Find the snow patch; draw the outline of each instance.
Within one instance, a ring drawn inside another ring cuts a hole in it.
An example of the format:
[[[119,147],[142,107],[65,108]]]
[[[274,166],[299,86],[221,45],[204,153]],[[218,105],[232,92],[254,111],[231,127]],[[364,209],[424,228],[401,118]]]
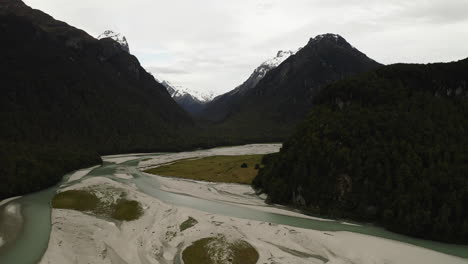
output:
[[[206,103],[212,100],[215,96],[214,92],[210,91],[211,92],[203,92],[183,87],[179,85],[177,85],[165,80],[164,80],[160,82],[163,86],[165,86],[169,93],[170,93],[171,97],[176,98],[182,97],[188,95],[192,96],[195,99],[202,103]]]
[[[129,53],[129,46],[125,36],[122,35],[122,34],[115,32],[111,30],[107,30],[105,31],[97,37],[97,39],[101,39],[110,38],[117,42],[119,45],[120,43],[121,48],[128,53]]]
[[[278,66],[288,58],[292,55],[296,54],[295,53],[294,51],[284,51],[280,50],[274,58],[268,60],[262,63],[258,69],[263,66],[267,66],[270,68],[275,68]],[[265,69],[262,70],[265,71]]]

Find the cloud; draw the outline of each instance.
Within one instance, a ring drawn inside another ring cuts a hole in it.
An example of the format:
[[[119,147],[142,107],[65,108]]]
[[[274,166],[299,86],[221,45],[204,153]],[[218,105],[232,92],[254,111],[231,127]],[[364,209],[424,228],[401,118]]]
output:
[[[419,20],[423,22],[440,25],[443,24],[450,24],[464,21],[468,20],[467,12],[468,10],[468,1],[450,0],[443,1],[419,1],[413,2],[411,6],[409,6],[403,10],[399,15],[405,17],[409,20]]]
[[[145,68],[147,69],[146,70],[150,72],[166,74],[187,74],[190,72],[176,68],[167,67],[149,66]]]

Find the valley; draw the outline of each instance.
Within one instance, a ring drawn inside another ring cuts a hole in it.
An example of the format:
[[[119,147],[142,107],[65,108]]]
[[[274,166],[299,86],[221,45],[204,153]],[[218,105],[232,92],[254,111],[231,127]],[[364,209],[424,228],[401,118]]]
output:
[[[461,0],[454,0],[442,7],[434,1],[408,2],[401,0],[381,2],[362,0],[344,4],[309,1],[185,1],[128,1],[0,0],[0,264],[310,264],[455,264],[468,263],[468,60],[466,20],[462,12],[468,5]]]
[[[250,254],[254,259],[257,254],[259,263],[371,263],[390,260],[394,263],[407,263],[413,261],[424,263],[466,263],[466,247],[420,240],[398,235],[370,225],[344,222],[308,216],[281,206],[268,205],[247,185],[206,182],[156,176],[144,173],[143,170],[173,161],[214,156],[265,154],[279,151],[280,145],[256,145],[220,148],[189,152],[108,156],[103,157],[104,165],[68,174],[55,189],[60,193],[75,190],[89,190],[100,193],[98,198],[116,200],[124,192],[126,198],[137,201],[144,210],[142,215],[130,221],[121,220],[84,211],[53,208],[50,220],[41,222],[25,217],[23,230],[50,230],[50,240],[46,231],[42,237],[35,233],[35,246],[26,248],[27,244],[17,243],[6,252],[0,247],[0,260],[4,263],[14,259],[18,263],[29,263],[35,260],[41,263],[183,263],[191,263],[191,245],[202,247],[207,244],[218,250],[217,258],[225,260],[231,258],[236,264],[242,254]],[[2,211],[14,205],[20,208],[48,206],[55,192],[51,195],[33,194],[8,202],[0,207]],[[252,245],[256,253],[239,253],[235,248],[243,244],[239,250],[243,252]],[[20,232],[18,241],[27,241],[28,232]],[[34,196],[36,205],[28,205],[27,200]],[[47,247],[40,246],[41,239]]]

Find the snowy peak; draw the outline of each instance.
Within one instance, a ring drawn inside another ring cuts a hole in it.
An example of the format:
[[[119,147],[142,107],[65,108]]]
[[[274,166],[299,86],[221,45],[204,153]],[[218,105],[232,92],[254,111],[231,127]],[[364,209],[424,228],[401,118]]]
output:
[[[192,97],[201,103],[206,103],[210,101],[214,98],[214,94],[213,92],[209,92],[207,93],[193,90],[177,85],[175,85],[167,81],[164,80],[160,83],[164,86],[165,86],[172,98],[176,99],[178,98],[190,96]]]
[[[229,93],[232,94],[240,93],[241,94],[250,89],[256,86],[259,81],[271,70],[277,67],[292,55],[296,53],[293,51],[287,51],[279,50],[276,56],[268,60],[264,61],[261,65],[256,68],[250,76],[243,84],[239,86]]]
[[[310,39],[307,45],[308,46],[321,45],[325,45],[329,44],[336,45],[348,48],[352,48],[354,49],[343,37],[337,34],[328,33],[326,34],[322,34]]]
[[[117,42],[123,50],[129,53],[129,46],[125,36],[122,35],[122,34],[115,32],[111,30],[107,30],[105,31],[97,37],[97,39],[101,39],[110,38]]]
[[[267,66],[273,68],[277,67],[289,57],[295,53],[296,52],[290,51],[286,51],[280,50],[279,52],[278,50],[276,57],[275,57],[264,62],[259,66]]]
[[[284,51],[280,50],[279,52],[278,50],[276,57],[274,57],[264,62],[258,67],[256,68],[252,74],[249,79],[253,78],[254,82],[252,83],[253,85],[249,88],[251,88],[257,84],[259,80],[263,78],[266,74],[269,71],[277,67],[293,54],[295,54],[295,52],[291,51]]]

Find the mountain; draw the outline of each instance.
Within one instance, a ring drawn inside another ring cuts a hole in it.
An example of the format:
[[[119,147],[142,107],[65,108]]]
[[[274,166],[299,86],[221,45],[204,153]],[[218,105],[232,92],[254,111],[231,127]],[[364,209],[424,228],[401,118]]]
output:
[[[149,151],[174,150],[188,147],[191,143],[184,133],[194,126],[191,117],[173,101],[166,89],[142,68],[137,58],[122,49],[119,43],[110,37],[95,39],[83,31],[55,19],[41,11],[32,9],[19,0],[1,0],[0,11],[0,67],[1,79],[0,116],[2,121],[0,127],[0,180],[0,198],[41,189],[56,182],[68,171],[100,162],[99,154]]]
[[[448,242],[468,243],[468,139],[465,134],[468,129],[468,58],[459,62],[422,65],[401,64],[386,66],[368,73],[333,84],[325,88],[315,96],[314,105],[306,120],[284,144],[279,154],[266,157],[263,161],[265,165],[254,181],[254,187],[268,194],[268,200],[274,203],[292,204],[317,214],[375,222],[397,232],[414,236]]]
[[[294,53],[293,51],[283,51],[278,51],[276,56],[264,62],[258,67],[254,71],[245,82],[241,85],[237,87],[232,91],[228,94],[242,94],[249,90],[257,85],[260,80],[265,76],[267,72],[277,67]]]
[[[371,70],[382,65],[371,59],[348,43],[343,37],[335,34],[324,34],[311,39],[306,46],[285,60],[277,67],[270,70],[254,87],[247,90],[235,99],[234,103],[230,103],[226,109],[216,108],[214,112],[223,112],[223,118],[215,120],[218,122],[215,126],[218,131],[217,133],[233,137],[239,137],[248,138],[255,141],[262,140],[282,140],[290,135],[296,125],[302,120],[313,105],[312,101],[316,94],[326,85],[344,78]]]
[[[128,53],[130,53],[129,46],[126,37],[122,35],[111,30],[107,30],[105,31],[97,37],[98,40],[102,39],[109,38],[113,40],[119,44],[122,49]]]
[[[241,97],[249,90],[256,86],[259,81],[265,76],[267,72],[277,67],[285,60],[295,52],[291,51],[285,51],[279,50],[276,56],[264,62],[253,71],[253,72],[245,82],[229,92],[216,97],[210,102],[205,106],[201,115],[203,119],[214,121],[220,121],[224,119],[228,113],[229,109],[238,103]]]
[[[159,82],[165,87],[173,99],[186,111],[191,114],[196,114],[200,112],[204,107],[206,103],[213,99],[213,94],[207,94],[192,90],[187,89],[180,86],[176,86],[171,83],[167,81],[162,81],[156,80]],[[96,38],[99,39],[104,39],[108,38],[113,40],[119,45],[121,49],[129,53],[129,45],[127,41],[126,37],[119,33],[115,32],[111,30],[106,30]]]
[[[174,85],[167,81],[162,81],[161,84],[166,87],[167,90],[173,99],[184,109],[190,114],[195,115],[201,112],[204,108],[206,104],[212,100],[214,96],[213,93],[205,93],[193,90],[188,89],[183,87]]]

